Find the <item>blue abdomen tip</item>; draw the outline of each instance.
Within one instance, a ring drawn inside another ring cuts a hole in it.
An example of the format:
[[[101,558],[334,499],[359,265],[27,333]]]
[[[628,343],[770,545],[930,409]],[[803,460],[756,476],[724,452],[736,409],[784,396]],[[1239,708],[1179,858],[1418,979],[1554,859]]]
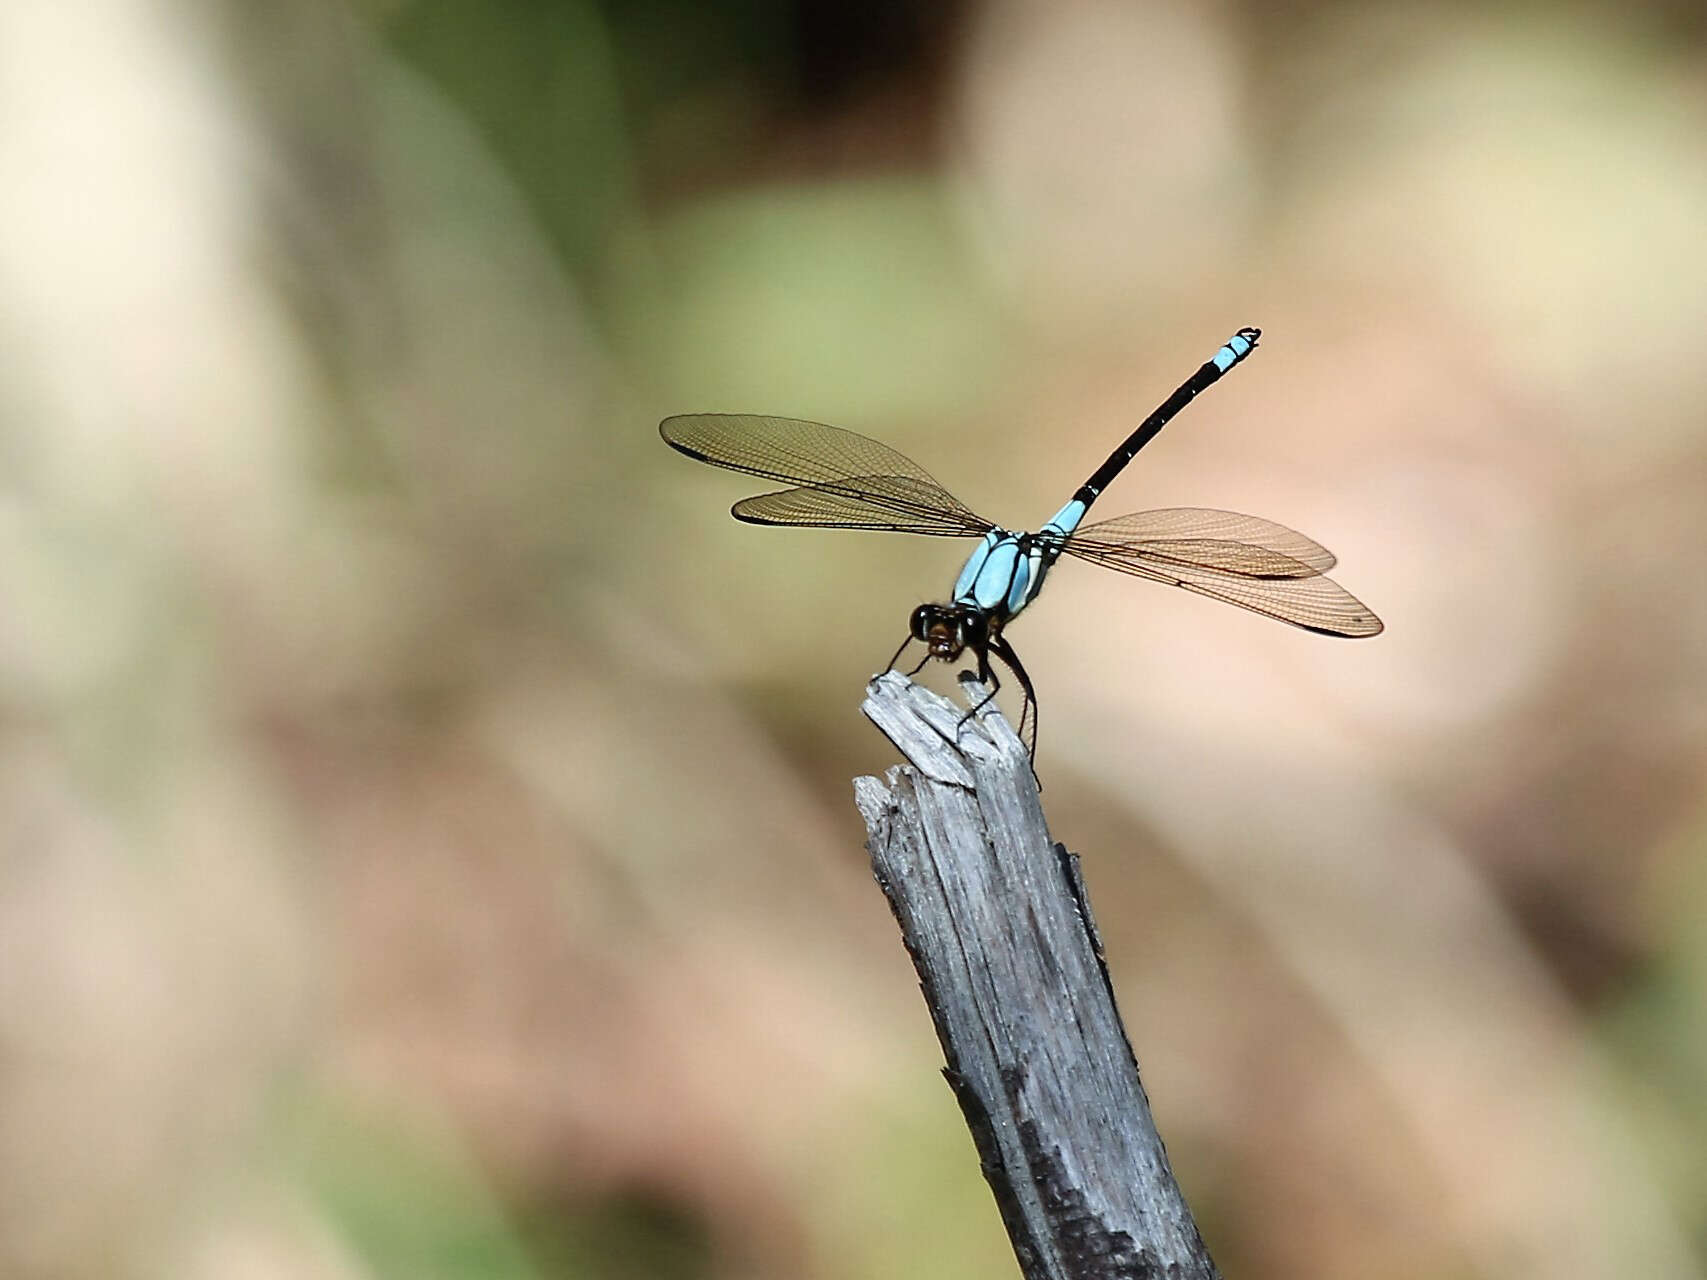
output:
[[[1260,336],[1260,329],[1247,327],[1240,330],[1213,356],[1213,362],[1220,372],[1225,372],[1254,349]]]

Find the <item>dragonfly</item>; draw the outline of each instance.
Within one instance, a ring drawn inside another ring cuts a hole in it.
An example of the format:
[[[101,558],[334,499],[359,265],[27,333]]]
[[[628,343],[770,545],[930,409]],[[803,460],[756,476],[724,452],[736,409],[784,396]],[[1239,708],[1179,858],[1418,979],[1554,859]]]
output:
[[[1001,686],[992,659],[1010,671],[1025,695],[1019,732],[1035,760],[1038,705],[1033,684],[1005,632],[1008,625],[1037,597],[1050,570],[1063,555],[1222,601],[1316,633],[1347,638],[1375,637],[1384,627],[1374,612],[1325,573],[1337,563],[1334,554],[1306,535],[1264,518],[1209,508],[1168,508],[1138,512],[1087,525],[1083,519],[1100,494],[1182,409],[1256,350],[1261,330],[1249,327],[1238,330],[1118,446],[1057,513],[1035,531],[1010,531],[973,512],[914,461],[885,445],[850,431],[812,421],[750,414],[703,413],[671,416],[659,424],[664,442],[692,459],[790,486],[735,502],[731,513],[740,521],[761,525],[854,529],[978,539],[946,602],[920,604],[911,614],[907,635],[885,670],[893,670],[911,643],[923,643],[927,650],[909,677],[933,659],[951,663],[970,652],[987,694],[967,715],[968,719],[992,699]]]

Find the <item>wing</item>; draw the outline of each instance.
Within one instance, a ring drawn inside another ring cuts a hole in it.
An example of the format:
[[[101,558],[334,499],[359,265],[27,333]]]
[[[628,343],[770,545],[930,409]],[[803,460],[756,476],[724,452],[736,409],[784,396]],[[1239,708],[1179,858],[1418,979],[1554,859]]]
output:
[[[737,502],[731,510],[736,518],[753,524],[828,527],[905,532],[941,536],[983,536],[992,526],[961,506],[939,486],[902,475],[857,476],[829,485],[804,486],[756,496]]]
[[[667,418],[659,425],[662,438],[681,453],[716,466],[800,486],[743,500],[732,509],[737,518],[753,523],[888,530],[951,536],[981,536],[994,526],[961,504],[925,470],[900,453],[866,437],[834,427],[802,420],[743,414],[693,414]]]
[[[1176,586],[1316,632],[1345,637],[1369,637],[1384,630],[1381,621],[1367,606],[1321,572],[1336,563],[1331,553],[1303,535],[1272,522],[1235,513],[1193,509],[1172,509],[1137,514],[1085,527],[1066,540],[1064,552],[1104,567]]]
[[[1082,527],[1072,536],[1072,541],[1109,550],[1142,545],[1157,557],[1175,556],[1183,562],[1258,577],[1302,577],[1327,571],[1337,563],[1334,554],[1307,536],[1278,523],[1240,513],[1200,508],[1171,508],[1136,513]]]

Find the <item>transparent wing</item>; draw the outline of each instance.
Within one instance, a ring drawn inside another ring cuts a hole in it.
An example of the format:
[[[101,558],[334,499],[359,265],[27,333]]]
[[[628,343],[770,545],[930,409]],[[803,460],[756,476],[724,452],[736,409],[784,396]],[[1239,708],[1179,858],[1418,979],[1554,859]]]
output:
[[[1266,519],[1234,512],[1199,508],[1173,508],[1140,512],[1085,526],[1072,535],[1071,542],[1109,552],[1140,546],[1156,558],[1173,558],[1184,564],[1259,577],[1304,577],[1330,570],[1336,562],[1334,554],[1302,533]]]
[[[830,486],[804,486],[747,498],[735,504],[732,511],[736,518],[754,524],[845,528],[902,532],[941,536],[982,536],[991,526],[957,504],[953,510],[944,510],[942,489],[905,475],[851,477]]]
[[[1275,523],[1235,513],[1186,508],[1135,514],[1083,528],[1064,543],[1066,553],[1104,567],[1176,586],[1319,633],[1352,638],[1379,635],[1384,625],[1369,608],[1321,571],[1334,564],[1334,556],[1312,540]],[[1235,533],[1232,537],[1209,537],[1210,531]],[[1161,536],[1144,536],[1151,529]]]
[[[659,425],[662,438],[681,453],[716,466],[801,486],[744,500],[733,508],[736,517],[754,523],[891,530],[949,536],[980,536],[994,526],[964,506],[920,466],[893,449],[855,433],[810,421],[745,414],[698,414],[669,417]]]

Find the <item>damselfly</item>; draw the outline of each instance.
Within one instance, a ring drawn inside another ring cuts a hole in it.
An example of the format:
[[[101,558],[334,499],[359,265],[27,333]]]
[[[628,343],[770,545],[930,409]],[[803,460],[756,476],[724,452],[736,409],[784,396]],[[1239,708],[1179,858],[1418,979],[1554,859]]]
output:
[[[1375,636],[1384,628],[1376,614],[1325,574],[1336,556],[1305,535],[1265,519],[1216,509],[1176,508],[1145,511],[1083,526],[1089,506],[1168,421],[1255,349],[1261,330],[1242,328],[1136,428],[1054,516],[1035,532],[1010,532],[975,514],[909,458],[873,440],[842,429],[804,420],[744,414],[694,414],[669,417],[659,425],[664,441],[689,457],[792,486],[737,502],[731,510],[736,519],[755,524],[862,529],[981,539],[956,580],[950,602],[921,604],[911,614],[908,636],[888,664],[892,670],[910,643],[923,642],[928,650],[909,676],[933,658],[951,662],[970,651],[991,698],[1000,685],[990,662],[993,657],[1013,672],[1025,695],[1020,732],[1031,718],[1030,750],[1036,754],[1036,699],[1031,681],[1003,630],[1038,594],[1051,567],[1064,554],[1133,575],[1184,588],[1318,633],[1351,638]]]

